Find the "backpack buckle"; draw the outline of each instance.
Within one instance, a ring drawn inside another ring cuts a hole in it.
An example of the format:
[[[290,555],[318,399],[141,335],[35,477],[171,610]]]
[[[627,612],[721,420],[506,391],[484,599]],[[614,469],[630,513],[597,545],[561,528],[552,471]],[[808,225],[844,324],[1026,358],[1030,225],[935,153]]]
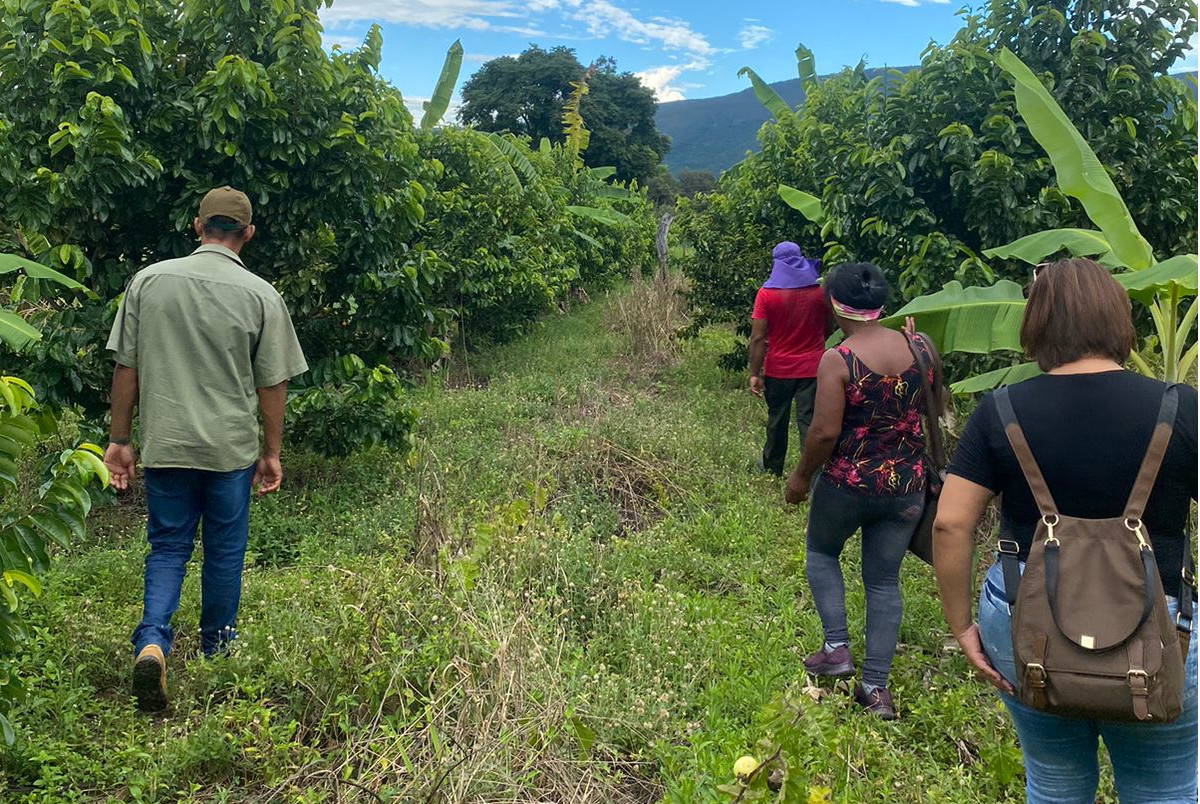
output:
[[[1127,680],[1132,692],[1136,696],[1148,696],[1148,683],[1149,677],[1146,671],[1139,669],[1130,669],[1127,674]]]
[[[1029,686],[1033,688],[1040,689],[1045,688],[1047,679],[1047,675],[1043,665],[1035,662],[1030,662],[1025,666],[1026,674],[1026,679]]]
[[[1003,539],[998,539],[998,552],[1003,555],[1015,556],[1019,555],[1019,545],[1015,540]]]

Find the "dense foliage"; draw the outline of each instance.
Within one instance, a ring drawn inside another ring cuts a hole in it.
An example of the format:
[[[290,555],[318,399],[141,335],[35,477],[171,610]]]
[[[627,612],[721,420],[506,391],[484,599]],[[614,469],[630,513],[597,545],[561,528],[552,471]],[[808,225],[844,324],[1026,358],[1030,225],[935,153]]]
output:
[[[383,39],[374,27],[360,49],[326,53],[321,46],[318,0],[184,2],[116,0],[92,4],[13,0],[0,8],[0,247],[72,274],[100,297],[98,302],[75,299],[28,306],[23,313],[50,333],[15,360],[44,399],[58,405],[79,405],[90,417],[103,413],[110,361],[102,346],[121,291],[134,272],[149,262],[188,253],[195,245],[189,226],[203,192],[227,183],[246,191],[255,205],[256,236],[242,253],[247,265],[277,286],[291,309],[302,345],[314,365],[352,355],[369,368],[382,364],[400,372],[441,358],[455,332],[455,313],[488,335],[508,335],[549,310],[581,283],[612,278],[635,249],[650,253],[649,212],[640,195],[622,190],[621,204],[636,217],[602,224],[575,219],[567,206],[608,207],[599,194],[620,189],[579,176],[561,150],[534,158],[525,142],[483,146],[483,134],[449,129],[416,132],[400,93],[377,75]],[[296,388],[310,394],[304,409],[316,410],[311,393],[323,380]],[[324,397],[323,405],[355,397],[352,392]]]
[[[653,94],[632,73],[618,71],[614,60],[602,57],[585,70],[571,49],[561,46],[546,50],[533,45],[517,57],[507,56],[490,60],[463,85],[460,120],[485,131],[509,132],[526,136],[536,143],[545,137],[556,143],[564,140],[559,118],[572,93],[572,83],[588,74],[589,92],[580,109],[591,132],[591,142],[585,159],[588,166],[615,166],[619,180],[646,182],[669,149],[669,139],[658,132],[655,126],[656,105]]]
[[[95,485],[106,486],[109,478],[99,447],[86,442],[74,448],[52,447],[48,439],[59,435],[59,421],[39,405],[34,389],[20,377],[0,375],[0,741],[11,745],[15,735],[7,717],[13,704],[26,696],[13,654],[19,643],[27,639],[27,629],[21,619],[21,596],[42,594],[41,576],[49,569],[51,543],[65,549],[71,539],[84,536],[85,520],[92,507],[91,491]],[[41,338],[41,333],[24,322],[13,307],[41,296],[47,284],[64,285],[78,289],[78,285],[65,276],[10,255],[0,255],[0,275],[16,275],[17,279],[9,293],[7,305],[0,307],[0,355],[9,358],[13,348]]]
[[[1165,74],[1181,58],[1197,25],[1192,4],[1179,0],[1132,6],[1119,0],[1098,3],[1057,0],[1034,7],[995,0],[981,15],[971,16],[949,46],[928,48],[918,71],[870,79],[860,67],[811,86],[805,106],[765,125],[759,134],[763,149],[724,175],[720,193],[685,203],[677,227],[695,249],[685,268],[691,277],[698,325],[714,321],[745,321],[754,292],[766,273],[773,243],[791,238],[830,264],[860,258],[880,264],[906,300],[940,288],[951,279],[974,285],[1002,277],[1024,280],[1028,266],[1018,261],[985,261],[981,251],[1042,229],[1089,226],[1083,208],[1056,187],[1051,164],[1016,111],[1011,85],[992,57],[1007,45],[1038,73],[1049,77],[1053,94],[1107,166],[1146,238],[1165,254],[1191,248],[1196,238],[1196,102],[1186,85]],[[810,222],[778,197],[781,182],[821,195],[825,216],[822,226]]]

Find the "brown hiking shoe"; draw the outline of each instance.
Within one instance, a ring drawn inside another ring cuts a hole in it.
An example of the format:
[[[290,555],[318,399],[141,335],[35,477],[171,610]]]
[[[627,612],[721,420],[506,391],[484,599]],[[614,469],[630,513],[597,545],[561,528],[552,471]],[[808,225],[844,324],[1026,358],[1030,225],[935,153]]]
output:
[[[854,699],[864,710],[879,717],[883,720],[889,721],[898,719],[893,703],[890,691],[884,687],[878,687],[869,694],[861,684],[856,684],[854,691]]]
[[[148,712],[156,712],[165,709],[168,703],[167,694],[165,658],[163,651],[158,645],[150,644],[142,649],[136,658],[133,674],[132,688],[140,710]]]
[[[855,669],[848,646],[841,645],[831,651],[821,650],[805,658],[803,662],[806,671],[814,675],[830,677],[842,677],[854,675]]]

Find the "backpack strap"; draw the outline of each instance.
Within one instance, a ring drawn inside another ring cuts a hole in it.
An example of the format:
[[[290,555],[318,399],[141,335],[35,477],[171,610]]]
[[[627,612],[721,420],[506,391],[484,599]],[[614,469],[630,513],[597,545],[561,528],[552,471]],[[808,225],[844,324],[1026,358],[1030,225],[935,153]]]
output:
[[[1039,468],[1017,419],[1011,402],[1008,386],[998,389],[993,395],[997,410],[1007,437],[1042,516],[1057,515],[1057,508],[1044,477]]]
[[[1175,426],[1175,420],[1178,407],[1178,392],[1176,386],[1169,386],[1164,393],[1154,431],[1125,509],[1124,515],[1127,521],[1140,522],[1152,491]]]

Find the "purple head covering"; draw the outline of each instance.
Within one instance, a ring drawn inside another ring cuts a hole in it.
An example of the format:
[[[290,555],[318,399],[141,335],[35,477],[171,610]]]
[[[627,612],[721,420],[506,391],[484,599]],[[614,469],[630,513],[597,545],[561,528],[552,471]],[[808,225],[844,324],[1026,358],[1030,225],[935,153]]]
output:
[[[763,285],[764,288],[784,289],[809,287],[818,284],[818,272],[821,264],[820,260],[811,260],[803,256],[798,245],[789,241],[778,243],[773,252],[773,265],[771,275]]]

